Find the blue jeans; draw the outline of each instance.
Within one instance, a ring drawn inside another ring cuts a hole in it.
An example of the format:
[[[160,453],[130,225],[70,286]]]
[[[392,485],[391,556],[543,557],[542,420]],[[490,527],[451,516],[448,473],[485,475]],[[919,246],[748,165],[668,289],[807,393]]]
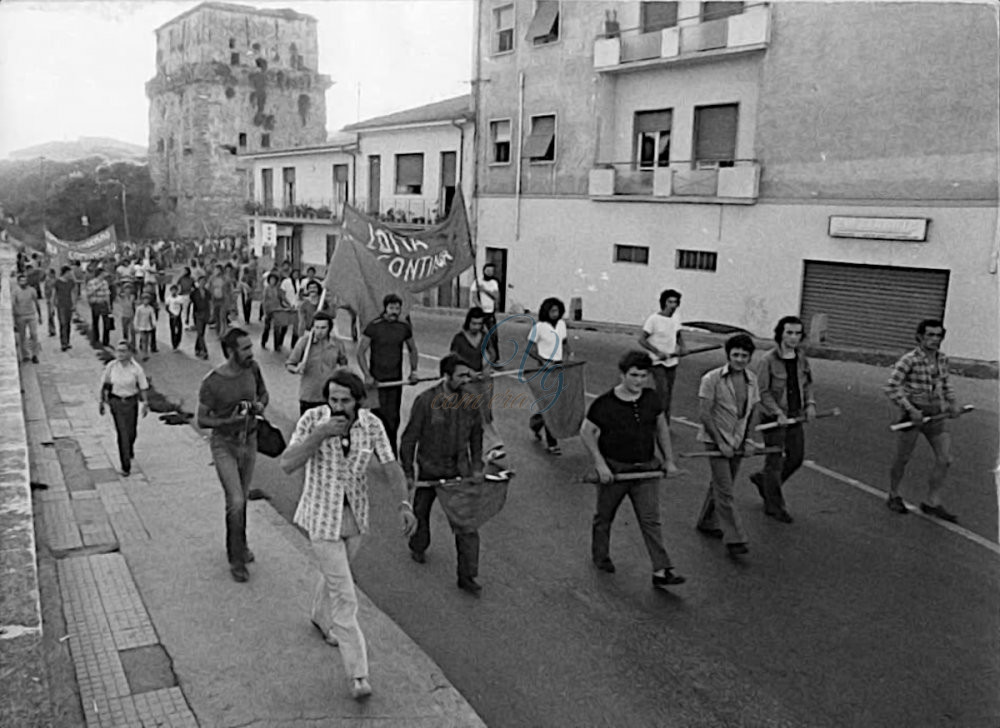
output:
[[[255,434],[250,434],[245,443],[213,434],[210,441],[210,448],[217,473],[225,493],[226,547],[229,562],[232,567],[245,565],[248,550],[246,535],[246,505],[254,469],[257,449]]]
[[[653,477],[648,479],[597,484],[597,500],[592,529],[592,558],[596,564],[609,558],[610,538],[611,527],[618,508],[627,494],[630,500],[647,550],[651,559],[653,571],[672,568],[672,564],[663,544],[659,506],[659,477]],[[658,464],[654,462],[632,470],[645,470],[655,468]],[[620,468],[609,460],[609,465],[614,473],[628,468]]]

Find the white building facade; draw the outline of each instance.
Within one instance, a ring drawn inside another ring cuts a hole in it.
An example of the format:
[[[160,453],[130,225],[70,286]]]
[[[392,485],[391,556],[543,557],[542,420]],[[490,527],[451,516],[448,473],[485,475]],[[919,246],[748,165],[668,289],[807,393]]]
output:
[[[834,346],[896,351],[912,346],[915,323],[924,317],[942,317],[949,331],[946,349],[956,358],[997,360],[997,227],[998,63],[995,10],[985,6],[928,3],[550,2],[543,0],[479,0],[476,20],[477,236],[482,256],[501,265],[510,307],[534,309],[546,296],[560,296],[578,318],[639,324],[656,306],[659,291],[674,287],[683,293],[682,320],[724,322],[767,337],[780,316],[799,313],[816,338]]]

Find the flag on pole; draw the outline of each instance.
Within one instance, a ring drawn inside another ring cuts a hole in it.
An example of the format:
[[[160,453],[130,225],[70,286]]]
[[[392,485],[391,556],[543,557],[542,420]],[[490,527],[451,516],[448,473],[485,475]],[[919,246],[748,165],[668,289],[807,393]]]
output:
[[[460,188],[456,193],[448,218],[438,225],[414,232],[388,225],[364,214],[350,205],[345,203],[340,239],[330,262],[324,284],[334,305],[352,310],[362,328],[382,312],[382,297],[394,292],[403,299],[404,312],[412,306],[413,295],[446,283],[475,263],[468,220]]]

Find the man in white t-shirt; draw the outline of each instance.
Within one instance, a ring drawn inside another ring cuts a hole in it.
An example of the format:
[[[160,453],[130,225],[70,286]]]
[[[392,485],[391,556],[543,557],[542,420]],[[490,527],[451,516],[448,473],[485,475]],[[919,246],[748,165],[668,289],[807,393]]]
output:
[[[474,305],[478,305],[484,313],[483,324],[483,329],[488,337],[487,351],[493,361],[497,361],[499,357],[497,335],[489,336],[490,331],[496,326],[496,318],[495,313],[499,306],[500,294],[499,282],[495,275],[495,265],[487,262],[483,267],[481,279],[475,279],[470,288],[470,296]]]
[[[669,426],[672,391],[680,355],[684,353],[680,319],[675,314],[680,305],[681,295],[677,290],[669,289],[662,292],[659,299],[660,310],[648,317],[644,324],[639,337],[639,344],[651,353],[654,365],[651,371],[659,401]]]

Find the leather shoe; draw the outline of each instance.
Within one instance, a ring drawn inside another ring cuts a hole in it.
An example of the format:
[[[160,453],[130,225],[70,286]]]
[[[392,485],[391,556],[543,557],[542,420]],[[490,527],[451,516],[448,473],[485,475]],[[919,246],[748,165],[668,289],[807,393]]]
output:
[[[654,573],[652,577],[652,583],[654,587],[661,588],[667,586],[679,585],[686,582],[686,578],[683,576],[678,574],[674,574],[672,569],[665,569],[664,574],[660,576]]]
[[[457,586],[464,591],[474,596],[479,596],[482,590],[482,586],[476,582],[474,578],[468,577],[470,578],[459,578],[457,582]]]
[[[745,543],[731,543],[726,545],[728,553],[732,556],[738,556],[743,555],[748,553],[749,549]]]
[[[766,515],[780,522],[789,524],[794,522],[793,517],[785,510],[784,509],[777,511],[766,511]]]
[[[245,566],[240,565],[231,567],[231,575],[236,582],[242,583],[247,582],[249,578],[249,574]]]
[[[957,523],[957,516],[947,511],[942,505],[934,506],[921,502],[920,507],[921,512],[927,515],[935,517],[948,522]]]
[[[887,509],[899,514],[908,514],[908,509],[900,496],[889,496],[886,502]]]
[[[594,564],[598,569],[608,573],[615,573],[616,569],[614,564],[610,558],[606,558],[599,561],[595,561]]]
[[[721,529],[715,528],[707,528],[699,526],[696,529],[698,532],[705,536],[716,539],[723,539],[724,533]]]
[[[412,551],[411,549],[410,553],[412,560],[420,564],[424,564],[426,561],[425,553],[421,551]]]

